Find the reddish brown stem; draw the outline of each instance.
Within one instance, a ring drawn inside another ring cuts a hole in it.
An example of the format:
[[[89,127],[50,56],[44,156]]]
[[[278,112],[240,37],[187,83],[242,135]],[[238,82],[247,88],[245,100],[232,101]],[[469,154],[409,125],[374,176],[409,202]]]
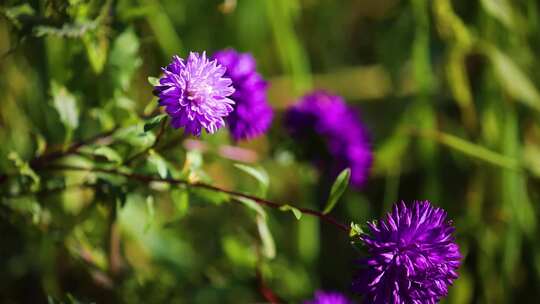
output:
[[[184,185],[195,188],[205,189],[228,194],[232,196],[249,199],[261,205],[267,206],[275,209],[279,209],[287,205],[284,204],[276,203],[271,201],[248,194],[222,188],[204,183],[196,182],[192,183],[186,180],[170,178],[163,178],[155,176],[144,175],[135,173],[126,173],[114,169],[96,168],[90,168],[67,165],[56,165],[52,166],[48,166],[42,169],[55,170],[62,170],[81,171],[103,173],[121,176],[144,183],[155,182],[161,182],[178,185]],[[315,216],[328,223],[333,225],[344,232],[349,234],[349,227],[333,218],[319,211],[300,207],[295,207],[304,214]]]

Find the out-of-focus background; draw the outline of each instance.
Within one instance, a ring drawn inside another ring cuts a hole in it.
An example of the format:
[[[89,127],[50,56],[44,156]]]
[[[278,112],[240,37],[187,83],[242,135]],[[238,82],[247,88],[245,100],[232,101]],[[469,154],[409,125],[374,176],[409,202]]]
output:
[[[56,161],[83,166],[121,166],[136,152],[150,147],[158,131],[143,132],[143,126],[157,105],[146,77],[158,75],[174,53],[184,57],[190,50],[212,52],[229,47],[255,55],[259,70],[270,83],[269,98],[276,114],[270,134],[235,147],[224,128],[216,135],[185,141],[181,130],[166,129],[160,144],[147,155],[130,163],[130,169],[153,174],[187,175],[230,189],[261,195],[267,172],[269,200],[321,210],[329,191],[328,177],[320,177],[314,167],[293,153],[295,144],[282,128],[282,115],[287,106],[309,89],[322,88],[343,96],[350,105],[358,109],[372,134],[375,161],[369,181],[363,189],[348,189],[332,215],[345,223],[363,223],[386,213],[394,201],[427,199],[449,211],[464,258],[459,277],[444,303],[533,303],[540,295],[539,181],[540,173],[540,61],[540,4],[535,0],[218,0],[112,0],[108,1],[56,0],[13,1],[0,1],[0,171],[3,175],[0,187],[0,303],[88,303],[243,303],[264,302],[263,290],[270,290],[284,302],[301,302],[318,289],[339,290],[359,299],[349,291],[358,253],[344,233],[306,214],[298,221],[290,211],[260,210],[248,202],[240,205],[214,193],[158,184],[142,184],[94,172],[47,172],[33,166],[32,160],[52,151],[66,151],[71,145],[104,133],[109,134]],[[234,164],[239,161],[259,169],[259,182]]]

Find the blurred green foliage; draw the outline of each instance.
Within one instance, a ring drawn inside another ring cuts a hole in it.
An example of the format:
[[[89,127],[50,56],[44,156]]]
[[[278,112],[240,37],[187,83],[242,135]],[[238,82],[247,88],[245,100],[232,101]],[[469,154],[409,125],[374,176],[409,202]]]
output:
[[[159,0],[41,0],[21,1],[5,0],[0,3],[0,233],[3,242],[0,248],[0,303],[80,302],[124,303],[246,303],[264,301],[260,289],[266,286],[285,302],[298,302],[309,297],[318,288],[348,291],[357,254],[346,235],[313,217],[301,215],[299,207],[324,210],[333,183],[291,153],[292,142],[281,129],[281,111],[309,88],[323,88],[339,93],[360,110],[374,136],[375,163],[369,183],[362,191],[348,189],[331,213],[358,232],[365,221],[381,216],[397,200],[427,199],[447,209],[457,228],[457,238],[466,259],[445,303],[533,303],[540,295],[539,181],[540,173],[540,68],[540,6],[536,0],[380,0]],[[270,100],[277,113],[270,135],[235,147],[225,130],[197,141],[183,137],[182,131],[161,127],[165,116],[156,116],[156,101],[146,78],[157,75],[173,54],[186,55],[190,50],[211,52],[228,47],[254,53],[260,70],[270,81]],[[143,183],[103,172],[47,169],[50,164],[110,169],[156,176],[203,181],[288,204],[280,210],[267,210],[249,199],[237,199],[207,190],[155,182]]]

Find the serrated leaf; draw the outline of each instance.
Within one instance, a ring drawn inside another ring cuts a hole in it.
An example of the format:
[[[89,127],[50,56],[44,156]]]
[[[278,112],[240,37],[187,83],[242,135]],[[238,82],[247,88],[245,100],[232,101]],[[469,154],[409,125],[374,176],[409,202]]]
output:
[[[261,167],[254,167],[242,164],[234,164],[235,167],[255,178],[259,183],[260,187],[260,195],[265,196],[269,186],[269,177],[266,171]]]
[[[273,259],[276,254],[275,243],[271,233],[268,227],[266,219],[259,215],[256,218],[257,226],[260,238],[261,238],[263,250],[262,251],[264,256],[269,259]]]
[[[113,162],[118,164],[122,163],[122,158],[116,151],[111,148],[107,146],[101,146],[97,148],[93,151],[93,155],[101,156],[108,160],[108,161]]]
[[[20,20],[18,18],[26,15],[29,16],[35,15],[35,11],[34,10],[30,5],[31,4],[26,3],[26,4],[17,5],[12,7],[6,8],[0,8],[0,14],[3,14],[9,20],[18,28],[20,29],[22,25]]]
[[[156,86],[160,84],[159,82],[159,78],[153,77],[148,77],[147,80],[152,86]]]
[[[334,182],[332,186],[328,201],[327,200],[326,206],[322,214],[327,214],[332,211],[339,199],[342,195],[348,186],[351,173],[351,170],[348,168],[342,171],[338,176]]]
[[[287,203],[279,208],[279,210],[284,211],[291,211],[297,220],[300,220],[302,216],[302,212],[297,208],[289,205]]]
[[[66,128],[70,130],[74,130],[78,127],[79,121],[79,111],[77,103],[75,96],[70,93],[66,88],[52,81],[51,86],[51,94],[53,98],[53,105],[60,117],[60,121],[63,123]]]
[[[235,197],[235,199],[254,211],[260,216],[266,219],[266,212],[262,206],[258,204],[254,201],[250,199],[242,197]]]
[[[144,125],[144,132],[147,132],[159,126],[163,119],[167,118],[167,114],[160,114],[148,120]]]
[[[89,21],[91,22],[86,22],[69,24],[65,24],[61,27],[57,27],[45,25],[38,25],[33,28],[33,34],[38,37],[46,36],[49,35],[61,37],[76,38],[82,37],[85,33],[96,30],[98,23],[94,21]]]

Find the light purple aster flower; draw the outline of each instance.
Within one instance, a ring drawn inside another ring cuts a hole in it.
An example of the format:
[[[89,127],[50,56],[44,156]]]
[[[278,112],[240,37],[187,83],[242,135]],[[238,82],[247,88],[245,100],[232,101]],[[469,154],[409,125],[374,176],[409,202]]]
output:
[[[395,204],[391,213],[377,223],[368,223],[370,234],[363,234],[360,238],[368,249],[369,257],[360,261],[362,268],[357,279],[353,283],[354,290],[365,295],[367,303],[417,304],[430,304],[437,303],[443,297],[447,295],[449,287],[458,276],[456,271],[460,264],[461,254],[453,236],[454,228],[451,221],[447,221],[447,214],[443,209],[434,207],[427,201],[416,201],[409,207],[403,202]]]
[[[165,74],[159,79],[159,85],[154,86],[154,93],[159,99],[159,106],[165,106],[166,111],[172,118],[171,125],[175,128],[184,127],[187,132],[200,137],[202,128],[206,129],[208,133],[214,133],[225,124],[224,119],[233,109],[234,102],[228,97],[234,93],[235,89],[231,86],[232,80],[224,76],[226,69],[215,60],[209,62],[204,51],[201,56],[197,53],[191,52],[185,61],[178,56],[174,56],[171,63],[161,71]]]
[[[344,295],[340,293],[336,292],[321,291],[317,291],[316,290],[314,299],[309,301],[305,301],[304,304],[352,304],[352,301],[351,301]]]
[[[260,74],[256,72],[256,62],[252,55],[248,53],[239,53],[232,49],[226,49],[218,52],[212,57],[228,69],[224,75],[231,78],[236,91],[231,97],[235,102],[235,109],[227,118],[227,124],[235,141],[254,138],[259,136],[266,132],[270,126],[273,118],[273,112],[267,100],[267,84]]]
[[[285,124],[290,134],[297,139],[307,141],[307,145],[316,146],[318,138],[312,136],[317,135],[324,143],[330,159],[326,159],[319,155],[311,155],[314,161],[335,175],[347,167],[351,168],[351,181],[352,185],[359,187],[365,184],[372,164],[373,159],[368,132],[357,112],[350,108],[341,97],[322,91],[316,91],[302,97],[298,103],[288,109],[285,115]]]

